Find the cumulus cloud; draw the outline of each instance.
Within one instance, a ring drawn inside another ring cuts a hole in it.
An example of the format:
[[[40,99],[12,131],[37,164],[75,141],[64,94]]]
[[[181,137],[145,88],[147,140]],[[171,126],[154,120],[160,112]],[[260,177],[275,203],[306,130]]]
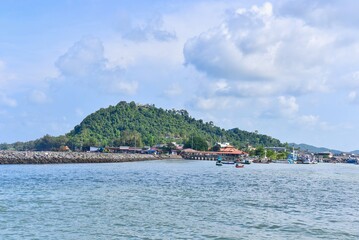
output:
[[[281,17],[274,15],[271,3],[265,3],[262,7],[254,6],[249,9],[238,9],[228,14],[227,19],[219,26],[187,41],[184,48],[184,53],[186,64],[193,65],[196,69],[205,73],[213,79],[225,79],[229,81],[229,85],[240,95],[259,95],[264,96],[280,94],[299,94],[314,91],[326,91],[326,80],[327,69],[324,64],[330,63],[331,59],[329,50],[334,42],[333,36],[324,31],[310,26],[300,19],[288,17]]]
[[[298,113],[299,107],[299,106],[296,101],[296,98],[292,96],[289,97],[281,96],[277,98],[279,99],[278,100],[280,109],[280,112],[285,116],[293,116]]]
[[[352,26],[356,28],[358,27],[356,23],[359,21],[359,16],[356,11],[359,7],[359,2],[350,0],[343,0],[339,1],[331,0],[304,0],[300,1],[292,0],[288,0],[286,1],[282,1],[279,6],[278,11],[283,15],[306,19],[306,21],[312,25],[316,25],[324,27],[338,26],[343,27]]]
[[[56,65],[64,79],[69,80],[73,82],[76,81],[87,84],[98,89],[102,89],[108,92],[115,93],[134,94],[137,90],[139,84],[135,81],[124,80],[124,73],[126,71],[119,66],[107,67],[112,65],[104,55],[104,47],[102,41],[96,38],[90,37],[86,37],[76,43],[63,55],[56,61]]]
[[[157,14],[143,22],[133,22],[126,14],[122,14],[118,24],[118,28],[123,38],[129,40],[137,42],[141,42],[146,41],[153,39],[157,41],[165,42],[166,41],[171,41],[176,39],[176,35],[174,32],[166,30],[163,26],[164,24],[162,16]]]
[[[63,55],[56,61],[56,65],[63,75],[76,76],[85,76],[99,69],[103,68],[106,61],[104,57],[104,49],[101,41],[97,38],[87,37],[78,42],[76,42],[73,46],[69,48],[67,52]]]

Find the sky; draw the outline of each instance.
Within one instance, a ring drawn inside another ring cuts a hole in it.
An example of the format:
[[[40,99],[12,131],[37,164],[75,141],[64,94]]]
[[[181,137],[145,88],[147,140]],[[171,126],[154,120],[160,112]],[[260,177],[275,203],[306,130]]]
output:
[[[47,134],[57,136],[69,132],[89,114],[122,101],[150,104],[166,109],[186,109],[192,117],[209,121],[225,129],[236,128],[268,135],[288,143],[303,143],[345,151],[359,149],[359,31],[359,2],[355,0],[275,0],[271,1],[237,0],[63,0],[1,0],[0,5],[0,142],[10,143],[37,139]]]

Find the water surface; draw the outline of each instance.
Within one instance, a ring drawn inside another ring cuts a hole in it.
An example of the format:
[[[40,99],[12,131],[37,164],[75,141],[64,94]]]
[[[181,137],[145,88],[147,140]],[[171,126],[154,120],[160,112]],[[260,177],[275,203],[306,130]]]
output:
[[[294,165],[284,164],[251,164],[242,169],[237,169],[232,165],[217,166],[211,161],[164,160],[140,162],[122,163],[43,165],[0,165],[0,239],[237,239],[359,239],[359,166],[347,164]]]

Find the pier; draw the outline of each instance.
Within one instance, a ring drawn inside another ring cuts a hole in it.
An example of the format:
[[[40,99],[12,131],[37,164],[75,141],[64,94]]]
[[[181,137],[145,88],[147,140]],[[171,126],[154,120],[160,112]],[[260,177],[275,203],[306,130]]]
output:
[[[228,148],[222,149],[219,151],[198,151],[191,149],[187,149],[181,152],[181,156],[185,159],[194,160],[199,160],[216,161],[218,158],[218,156],[221,156],[223,160],[228,161],[235,161],[239,159],[248,155],[248,154],[242,151],[236,149],[232,147]]]

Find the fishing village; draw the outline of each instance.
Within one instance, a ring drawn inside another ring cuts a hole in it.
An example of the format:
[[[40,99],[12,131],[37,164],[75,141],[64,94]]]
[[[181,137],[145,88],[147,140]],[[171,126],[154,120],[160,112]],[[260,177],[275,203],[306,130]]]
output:
[[[249,164],[254,163],[263,164],[276,163],[299,164],[334,163],[342,163],[359,164],[359,156],[351,154],[337,154],[335,155],[330,152],[323,152],[313,153],[294,148],[290,151],[284,147],[270,147],[264,148],[264,156],[251,155],[244,151],[238,149],[228,143],[216,143],[216,151],[211,150],[203,151],[195,150],[191,148],[183,148],[183,145],[172,142],[173,149],[166,148],[166,144],[159,144],[153,147],[132,147],[128,146],[110,147],[92,147],[87,151],[72,151],[66,146],[61,148],[57,151],[22,151],[0,150],[0,164],[34,164],[69,163],[90,163],[113,162],[148,161],[149,160],[178,159],[210,161],[216,161],[218,166],[225,164]],[[267,152],[279,152],[286,158],[280,159],[272,159],[267,156]]]

